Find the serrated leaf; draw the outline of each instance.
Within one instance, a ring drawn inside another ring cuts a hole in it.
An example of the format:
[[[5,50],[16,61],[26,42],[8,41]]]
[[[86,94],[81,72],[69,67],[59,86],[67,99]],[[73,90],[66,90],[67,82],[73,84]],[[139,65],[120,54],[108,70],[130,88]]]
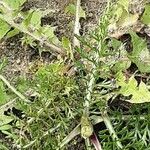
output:
[[[43,37],[45,37],[45,39],[56,45],[60,45],[60,42],[54,33],[55,29],[55,27],[50,27],[52,26],[49,25],[41,27],[38,31],[38,33],[42,34]]]
[[[125,84],[121,86],[120,93],[124,95],[125,96],[129,96],[133,94],[133,92],[135,92],[137,88],[137,82],[135,78],[133,77],[135,76],[131,76],[129,79],[129,80],[126,84],[126,82],[123,83]]]
[[[124,27],[128,27],[129,28],[131,26],[135,25],[137,23],[139,16],[139,14],[131,14],[125,11],[123,11],[122,14],[117,23],[117,26],[124,28]]]
[[[0,19],[0,39],[2,39],[10,29],[11,28],[7,23]]]
[[[144,24],[149,25],[150,25],[150,5],[148,4],[145,6],[145,10],[141,18],[141,20]]]
[[[49,26],[45,26],[40,29],[43,34],[46,38],[50,39],[54,38],[55,34],[54,33],[54,29],[56,28]]]
[[[146,85],[142,80],[139,85],[138,87],[138,84],[135,78],[134,79],[134,75],[130,77],[128,81],[126,81],[125,76],[124,77],[123,73],[119,72],[121,73],[118,73],[117,78],[116,76],[118,86],[122,86],[121,87],[119,91],[119,93],[123,95],[124,96],[130,96],[130,95],[132,96],[130,100],[125,100],[131,103],[141,103],[150,102],[150,93]]]
[[[138,90],[133,91],[132,95],[133,95],[130,101],[128,102],[133,103],[139,103],[150,102],[150,93],[146,85],[142,80],[139,85]]]
[[[131,64],[131,62],[127,57],[126,60],[121,60],[115,63],[115,64],[112,68],[112,69],[114,72],[123,71],[129,68]]]
[[[130,60],[136,64],[139,70],[139,71],[149,73],[150,71],[150,53],[147,47],[147,45],[146,40],[141,38],[134,33],[131,33],[133,48],[133,50],[131,54],[129,54],[129,56]]]
[[[27,0],[3,0],[6,4],[14,10],[18,10],[26,1]]]
[[[120,73],[119,71],[116,75],[116,78],[118,86],[124,86],[126,78],[123,74],[121,70]]]

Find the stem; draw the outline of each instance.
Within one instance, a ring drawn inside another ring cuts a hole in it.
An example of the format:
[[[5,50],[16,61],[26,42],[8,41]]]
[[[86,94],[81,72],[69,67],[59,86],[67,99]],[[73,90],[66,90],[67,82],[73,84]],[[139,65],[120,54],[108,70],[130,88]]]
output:
[[[23,95],[12,86],[10,84],[1,74],[0,77],[0,78],[8,87],[9,88],[19,97],[25,102],[31,103],[31,100],[30,102],[27,98],[26,100],[26,97]]]
[[[91,150],[91,147],[89,138],[85,139],[86,150]]]
[[[112,137],[114,141],[116,141],[117,146],[122,149],[123,147],[120,141],[119,140],[119,139],[113,127],[109,117],[105,111],[103,114],[102,112],[102,117],[105,124],[108,129],[110,134]]]
[[[76,5],[76,13],[75,20],[74,31],[74,35],[78,35],[79,36],[80,35],[79,31],[80,27],[79,18],[80,20],[80,6],[81,0],[77,0]],[[77,47],[75,46],[80,47],[80,43],[78,39],[74,36],[73,42],[73,46],[75,47]]]

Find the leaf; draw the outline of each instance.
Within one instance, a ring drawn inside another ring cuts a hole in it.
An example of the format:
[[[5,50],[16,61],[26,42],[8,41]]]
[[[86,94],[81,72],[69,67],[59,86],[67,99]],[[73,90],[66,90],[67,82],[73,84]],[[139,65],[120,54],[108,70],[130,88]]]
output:
[[[40,29],[44,36],[50,40],[51,39],[55,37],[54,30],[56,28],[49,26],[45,26]]]
[[[114,72],[123,71],[129,68],[131,64],[131,62],[127,57],[126,60],[121,60],[115,63],[115,64],[112,69]]]
[[[76,13],[76,6],[73,4],[69,4],[65,9],[65,13],[72,14],[70,15],[75,15]],[[80,10],[79,14],[80,18],[86,18],[86,16],[85,12],[80,5]]]
[[[124,84],[122,84],[120,91],[120,93],[124,95],[125,96],[129,96],[133,94],[137,89],[137,82],[135,78],[133,77],[135,76],[132,76],[128,79],[130,80],[126,83],[125,81]]]
[[[138,90],[133,91],[132,95],[133,95],[130,101],[128,102],[133,103],[139,103],[150,102],[150,93],[146,85],[142,80],[139,85]]]
[[[19,30],[15,28],[16,29],[14,29],[10,31],[6,34],[6,38],[10,38],[20,33],[20,31]]]
[[[138,87],[138,84],[135,78],[134,79],[134,75],[129,78],[128,82],[126,82],[125,77],[124,78],[123,73],[120,72],[117,77],[117,83],[120,87],[121,85],[121,87],[119,91],[119,93],[123,95],[124,96],[128,96],[132,95],[131,99],[129,100],[125,100],[131,103],[141,103],[150,102],[150,93],[146,85],[142,80],[139,85]]]
[[[139,14],[137,13],[131,14],[128,10],[129,4],[129,0],[123,1],[125,0],[120,0],[118,3],[117,7],[114,8],[113,13],[114,14],[111,20],[110,21],[110,25],[108,27],[108,32],[110,37],[114,37],[118,39],[118,38],[124,34],[129,33],[129,32],[131,29],[136,30],[136,29],[138,30],[139,29],[135,28],[139,22],[138,20],[139,18]]]
[[[132,31],[131,35],[132,39],[133,49],[132,53],[128,56],[130,60],[136,64],[139,70],[139,71],[149,73],[150,71],[150,53],[147,47],[147,45],[146,40],[139,37],[134,33]]]
[[[45,39],[56,45],[60,45],[60,42],[54,33],[55,29],[55,27],[52,27],[49,25],[45,26],[44,26],[40,28],[38,32],[42,34],[43,37],[45,37]]]
[[[10,29],[11,28],[7,23],[0,19],[0,39],[2,39]]]
[[[124,28],[126,28],[124,27],[128,28],[136,24],[138,20],[139,16],[138,14],[131,14],[126,11],[123,11],[121,16],[117,23],[117,26]]]
[[[41,22],[42,12],[38,10],[34,11],[36,10],[30,10],[27,14],[24,21],[21,23],[27,27],[28,27],[32,28],[29,30],[33,30],[34,32],[34,30],[39,28],[41,24]]]
[[[0,127],[0,131],[4,131],[8,130],[12,128],[12,126],[8,124],[1,126]]]
[[[6,102],[7,102],[7,97],[3,84],[4,83],[0,81],[0,106]]]
[[[128,13],[129,1],[130,0],[119,0],[118,3],[119,5],[123,7],[123,9],[125,9]]]
[[[6,125],[7,124],[14,120],[11,116],[1,115],[0,116],[0,126]]]
[[[72,51],[71,43],[68,38],[64,37],[62,37],[62,45],[65,50],[66,50],[68,55],[70,55],[70,56],[73,61],[73,56],[74,58]]]
[[[148,4],[145,6],[145,10],[141,18],[141,20],[144,24],[149,25],[150,25],[150,5]]]
[[[8,5],[14,10],[18,10],[26,1],[27,0],[3,0],[6,4],[7,2],[7,6]]]
[[[122,86],[121,87],[125,85],[126,78],[123,74],[122,71],[118,72],[116,75],[116,79],[118,86]]]

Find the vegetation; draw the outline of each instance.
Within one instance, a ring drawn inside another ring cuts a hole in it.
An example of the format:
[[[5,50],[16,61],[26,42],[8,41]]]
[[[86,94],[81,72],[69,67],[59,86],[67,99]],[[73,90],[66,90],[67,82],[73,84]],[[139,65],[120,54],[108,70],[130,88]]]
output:
[[[29,73],[24,76],[17,76],[14,83],[7,80],[5,76],[5,70],[7,63],[5,59],[0,64],[0,135],[0,149],[33,149],[45,150],[74,149],[78,149],[115,150],[119,149],[128,150],[132,149],[139,150],[146,150],[150,149],[150,84],[149,74],[150,72],[150,62],[149,35],[150,22],[149,15],[150,3],[146,1],[134,2],[120,0],[114,3],[108,1],[104,13],[100,18],[99,23],[95,29],[82,36],[80,34],[79,22],[81,18],[86,18],[86,14],[82,7],[79,0],[75,4],[70,3],[65,9],[65,13],[75,16],[73,39],[63,36],[60,40],[55,34],[55,28],[49,25],[41,25],[41,18],[51,12],[35,9],[31,9],[27,11],[23,11],[24,4],[27,0],[0,0],[0,37],[1,41],[5,41],[10,38],[14,37],[18,34],[22,34],[22,46],[28,46],[35,47],[39,50],[39,54],[47,49],[51,53],[57,57],[50,62],[46,63],[40,59],[32,64],[28,69]],[[79,137],[80,143],[76,137]]]

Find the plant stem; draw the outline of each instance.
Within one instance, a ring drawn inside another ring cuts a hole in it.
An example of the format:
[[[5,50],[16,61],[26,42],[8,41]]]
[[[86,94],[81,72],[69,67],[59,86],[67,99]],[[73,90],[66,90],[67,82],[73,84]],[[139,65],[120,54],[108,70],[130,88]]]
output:
[[[74,35],[78,35],[79,36],[80,35],[79,31],[80,27],[79,18],[80,20],[80,6],[81,0],[77,0],[76,5],[76,13],[75,20],[74,31]],[[77,47],[75,46],[80,47],[80,43],[78,39],[74,36],[73,42],[73,46],[75,47]]]
[[[123,147],[120,141],[119,140],[119,139],[113,127],[109,117],[106,112],[105,112],[101,114],[104,122],[109,131],[109,132],[112,137],[114,141],[116,141],[117,146],[122,149]]]
[[[86,150],[91,150],[91,147],[89,138],[85,139]]]
[[[27,98],[23,95],[12,86],[10,84],[1,74],[0,77],[0,78],[8,87],[9,88],[21,99],[25,102],[30,103],[32,102],[30,101],[27,99],[25,99]]]

